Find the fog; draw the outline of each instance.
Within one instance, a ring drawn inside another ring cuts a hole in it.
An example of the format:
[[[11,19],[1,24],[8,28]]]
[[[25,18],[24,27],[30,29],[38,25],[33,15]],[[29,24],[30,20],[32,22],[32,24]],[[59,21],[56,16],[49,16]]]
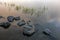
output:
[[[45,11],[41,16],[38,17],[39,16],[33,15],[33,16],[31,16],[32,21],[34,24],[39,24],[39,25],[42,25],[37,27],[37,29],[40,29],[39,32],[42,30],[41,28],[46,29],[46,28],[49,28],[52,31],[53,36],[55,36],[58,39],[60,40],[60,1],[59,0],[19,0],[17,1],[17,0],[0,0],[0,2],[15,3],[15,4],[22,5],[22,6],[30,7],[30,8],[37,8],[38,9],[41,8],[45,6],[47,8],[49,9]],[[39,39],[40,36],[39,37],[37,35],[38,39]],[[41,39],[46,40],[44,38]],[[13,12],[11,13],[12,14]],[[29,17],[30,17],[28,14]],[[33,36],[35,38],[35,37]],[[37,13],[38,14],[38,13]],[[42,26],[42,27],[41,27]],[[40,34],[41,35],[41,34]],[[46,39],[47,40],[47,39]]]

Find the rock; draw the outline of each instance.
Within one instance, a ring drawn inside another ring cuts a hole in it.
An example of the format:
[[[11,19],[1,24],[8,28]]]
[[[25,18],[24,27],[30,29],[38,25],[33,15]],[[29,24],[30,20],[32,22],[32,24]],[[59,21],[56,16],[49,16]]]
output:
[[[51,34],[51,30],[47,29],[46,28],[43,32],[43,34],[50,36]]]
[[[0,22],[0,26],[4,28],[9,28],[11,24],[8,22],[2,22],[1,24]]]
[[[20,20],[20,16],[16,17],[15,16],[15,21],[16,21]]]
[[[8,16],[7,19],[9,22],[13,22],[14,21],[14,17],[12,16]]]
[[[31,22],[31,20],[27,21],[30,22]]]
[[[31,25],[25,25],[23,28],[23,35],[30,36],[32,36],[35,32],[35,27]]]
[[[1,16],[0,15],[0,19],[5,17]]]
[[[31,22],[30,19],[29,21],[27,21],[28,26]]]
[[[43,35],[44,33],[49,39],[54,40],[59,40],[56,38],[57,37],[53,35],[51,31],[52,30],[46,29],[43,31]]]
[[[22,26],[26,24],[24,20],[21,21],[17,23],[18,26]]]

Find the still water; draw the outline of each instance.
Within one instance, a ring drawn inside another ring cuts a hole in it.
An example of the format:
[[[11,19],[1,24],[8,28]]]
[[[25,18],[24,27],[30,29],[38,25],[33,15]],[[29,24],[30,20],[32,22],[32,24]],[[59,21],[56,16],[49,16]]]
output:
[[[16,4],[25,6],[30,7],[37,8],[38,9],[44,6],[45,6],[49,9],[40,16],[36,16],[36,15],[31,16],[26,14],[21,13],[23,12],[17,11],[16,10],[12,8],[13,9],[10,9],[7,7],[3,5],[0,5],[0,15],[5,17],[5,19],[1,19],[0,22],[4,21],[8,21],[6,19],[7,16],[20,16],[22,20],[23,19],[26,21],[31,20],[32,22],[35,26],[38,31],[32,36],[31,37],[27,37],[22,34],[22,28],[17,26],[16,23],[18,23],[14,21],[9,29],[0,28],[0,40],[52,40],[55,38],[49,39],[51,38],[47,36],[42,33],[43,30],[47,28],[51,30],[52,32],[52,36],[53,36],[58,40],[60,40],[60,6],[59,4],[58,6],[59,2],[43,2],[45,3],[41,2],[37,1],[38,2],[34,1],[36,2],[26,3],[27,2],[23,3],[16,3]],[[38,14],[38,13],[37,12],[37,14]]]

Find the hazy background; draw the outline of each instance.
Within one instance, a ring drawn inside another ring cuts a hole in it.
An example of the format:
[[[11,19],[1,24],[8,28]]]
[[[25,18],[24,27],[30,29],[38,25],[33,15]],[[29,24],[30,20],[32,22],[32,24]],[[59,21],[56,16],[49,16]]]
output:
[[[38,26],[35,25],[37,29],[39,29],[39,31],[34,35],[32,37],[27,37],[25,36],[26,37],[22,36],[22,32],[20,36],[20,30],[19,27],[18,28],[17,27],[15,27],[15,24],[13,25],[14,27],[11,27],[8,29],[8,31],[5,31],[5,29],[4,30],[2,29],[1,30],[3,30],[3,31],[1,31],[1,33],[0,33],[1,36],[0,36],[0,39],[4,40],[5,39],[6,40],[8,36],[8,40],[14,40],[15,39],[15,40],[45,40],[46,39],[46,40],[49,40],[49,38],[45,36],[42,33],[43,30],[47,28],[49,28],[52,31],[53,36],[55,36],[58,39],[60,40],[60,0],[0,0],[0,2],[14,3],[19,5],[26,6],[26,7],[30,7],[31,8],[33,7],[33,8],[36,8],[39,9],[39,8],[42,8],[44,6],[49,9],[40,16],[39,17],[35,15],[31,17],[32,21],[34,24],[38,24]],[[5,6],[2,6],[0,5],[0,15],[7,17],[8,15],[19,16],[20,15],[23,19],[27,19],[28,17],[30,17],[28,14],[27,18],[26,18],[26,15],[23,14],[19,12],[16,12],[15,10],[11,10],[11,12],[9,13],[8,8],[5,7]],[[17,13],[19,13],[17,14]],[[4,33],[6,33],[4,34]],[[3,11],[4,11],[4,12]],[[38,14],[38,13],[37,13]],[[14,22],[15,23],[15,22]],[[13,23],[12,23],[13,24]],[[19,30],[19,31],[18,30]],[[4,38],[4,39],[3,38]],[[15,38],[16,38],[16,39]],[[24,39],[23,39],[24,38]]]

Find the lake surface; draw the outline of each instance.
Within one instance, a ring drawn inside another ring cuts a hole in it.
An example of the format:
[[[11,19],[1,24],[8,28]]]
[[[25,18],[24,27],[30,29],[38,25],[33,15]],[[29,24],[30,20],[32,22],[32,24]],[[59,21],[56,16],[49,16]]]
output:
[[[39,7],[43,7],[44,5],[49,9],[40,16],[39,17],[35,15],[34,16],[26,15],[28,14],[23,14],[22,12],[14,10],[12,7],[12,9],[8,9],[10,8],[3,6],[5,5],[0,5],[0,15],[5,17],[5,19],[1,19],[0,22],[4,21],[8,21],[6,20],[7,16],[20,16],[22,20],[23,19],[26,21],[31,20],[32,22],[35,26],[38,31],[33,35],[30,37],[24,36],[22,33],[23,30],[21,30],[23,29],[15,24],[18,22],[14,21],[10,27],[11,28],[5,29],[1,27],[0,28],[0,40],[53,40],[54,38],[51,39],[47,36],[42,33],[43,30],[47,28],[51,30],[52,32],[52,36],[56,37],[57,40],[60,40],[60,10],[59,12],[60,8],[60,5],[58,5],[59,3],[58,2],[54,3],[50,2],[52,3],[48,2],[50,3],[43,2],[45,3],[36,2],[38,3],[35,2],[33,2],[31,3],[26,4],[28,3],[22,3],[24,4],[20,3],[22,4],[17,3],[18,5],[22,5],[30,7],[33,7],[38,9]]]

